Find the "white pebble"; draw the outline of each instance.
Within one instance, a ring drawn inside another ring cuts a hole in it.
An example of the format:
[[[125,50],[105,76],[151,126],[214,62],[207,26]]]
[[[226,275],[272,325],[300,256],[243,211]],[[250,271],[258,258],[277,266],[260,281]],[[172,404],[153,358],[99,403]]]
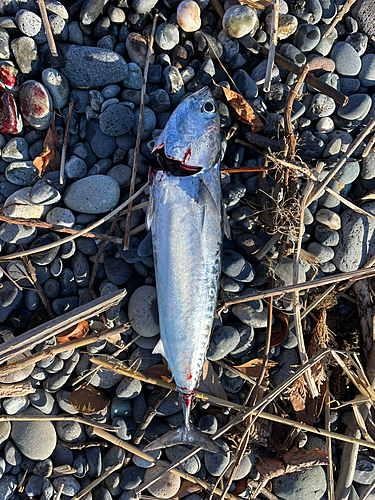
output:
[[[318,222],[328,227],[333,230],[337,230],[340,229],[341,225],[341,220],[338,214],[328,209],[320,209],[316,214],[315,218],[317,222]]]
[[[182,79],[184,83],[185,84],[189,83],[194,77],[195,76],[195,72],[193,68],[191,66],[187,66],[180,71]]]
[[[179,5],[177,11],[177,21],[180,27],[186,32],[192,32],[196,31],[200,28],[201,24],[200,13],[200,9],[198,5],[195,1],[191,0],[183,0]]]
[[[320,133],[325,133],[327,134],[333,131],[335,127],[334,124],[333,120],[329,117],[323,117],[317,122],[316,127],[316,131]]]

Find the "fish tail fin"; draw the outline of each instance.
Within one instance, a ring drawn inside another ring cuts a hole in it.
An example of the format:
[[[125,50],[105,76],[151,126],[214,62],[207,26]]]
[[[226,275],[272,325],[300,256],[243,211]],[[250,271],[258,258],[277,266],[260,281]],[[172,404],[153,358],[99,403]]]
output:
[[[191,425],[187,426],[184,422],[179,428],[170,431],[153,441],[144,448],[144,451],[149,451],[173,446],[179,444],[186,444],[200,447],[205,450],[213,453],[217,453],[226,457],[226,452],[209,436]]]

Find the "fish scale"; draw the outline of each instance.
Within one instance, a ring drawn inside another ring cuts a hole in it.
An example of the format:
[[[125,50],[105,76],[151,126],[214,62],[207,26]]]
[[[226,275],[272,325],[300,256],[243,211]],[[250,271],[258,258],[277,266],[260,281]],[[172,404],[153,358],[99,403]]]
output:
[[[152,233],[160,329],[161,339],[153,352],[159,352],[166,358],[180,395],[185,419],[181,427],[171,431],[149,444],[146,448],[150,450],[182,443],[198,445],[207,450],[223,454],[223,450],[208,436],[197,430],[190,422],[191,405],[203,366],[209,342],[214,315],[219,285],[222,236],[222,206],[219,157],[221,148],[219,115],[217,106],[208,89],[204,88],[188,97],[175,109],[153,149],[159,156],[160,164],[165,167],[150,172],[150,201],[147,216],[147,224]],[[165,169],[172,164],[176,169],[174,173]],[[185,174],[189,172],[196,172],[190,175]]]

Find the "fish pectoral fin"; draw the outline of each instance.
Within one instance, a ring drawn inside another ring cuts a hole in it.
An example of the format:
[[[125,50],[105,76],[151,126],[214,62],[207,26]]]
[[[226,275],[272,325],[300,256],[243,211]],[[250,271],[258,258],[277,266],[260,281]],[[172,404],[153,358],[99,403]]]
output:
[[[205,206],[209,208],[211,210],[218,213],[219,215],[219,210],[211,193],[205,182],[201,180],[199,189],[198,198],[198,204],[201,206]]]
[[[151,227],[154,211],[154,198],[151,193],[150,195],[149,202],[147,209],[146,218],[145,223],[147,231],[149,231]]]
[[[224,204],[222,204],[222,213],[223,227],[223,231],[226,237],[230,240],[232,239],[231,234],[231,230],[227,213],[224,207]]]
[[[160,339],[154,348],[152,352],[152,354],[161,354],[166,360],[166,357],[163,344],[161,339]]]

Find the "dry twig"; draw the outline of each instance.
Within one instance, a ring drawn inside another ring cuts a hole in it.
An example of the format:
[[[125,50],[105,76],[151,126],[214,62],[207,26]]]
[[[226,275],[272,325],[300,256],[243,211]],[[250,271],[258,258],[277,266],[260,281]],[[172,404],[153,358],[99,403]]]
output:
[[[71,119],[74,103],[70,102],[66,119],[66,123],[65,128],[62,149],[61,153],[60,168],[59,182],[61,186],[64,182],[65,163],[66,155],[68,144],[70,125]]]
[[[94,488],[122,466],[122,462],[118,462],[112,466],[107,469],[101,476],[97,478],[84,488],[77,494],[70,500],[79,500],[83,497]]]
[[[56,47],[52,31],[49,21],[44,0],[37,0],[41,15],[44,29],[46,34],[48,45],[52,56],[54,57],[58,57],[58,53]]]
[[[278,34],[279,10],[279,0],[273,0],[272,20],[271,24],[270,45],[267,63],[265,79],[263,90],[265,92],[269,92],[271,84],[272,76],[272,72],[274,64],[275,54],[277,44]]]
[[[129,196],[129,200],[131,200],[134,193],[139,156],[141,141],[144,113],[146,89],[148,76],[148,70],[153,52],[152,51],[157,20],[159,14],[155,14],[152,26],[143,75],[143,81],[141,91],[139,114],[137,134],[134,155],[130,185]],[[130,201],[127,214],[125,231],[123,249],[127,250],[129,246],[130,228],[131,223],[132,201]]]
[[[350,9],[353,4],[354,4],[356,0],[347,0],[343,7],[342,8],[337,14],[330,25],[328,29],[323,35],[322,37],[323,39],[328,37],[335,27],[342,19],[345,15]]]

